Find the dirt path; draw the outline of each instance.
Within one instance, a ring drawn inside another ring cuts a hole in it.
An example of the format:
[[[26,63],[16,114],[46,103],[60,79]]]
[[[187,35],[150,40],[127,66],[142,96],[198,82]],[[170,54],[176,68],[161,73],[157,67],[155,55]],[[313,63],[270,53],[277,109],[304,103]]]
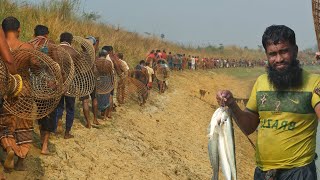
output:
[[[47,156],[40,156],[39,141],[37,135],[34,145],[26,163],[28,167],[26,172],[15,172],[6,174],[9,179],[140,179],[210,179],[212,174],[207,152],[207,127],[215,108],[214,94],[218,89],[227,88],[235,91],[235,96],[243,98],[247,97],[253,82],[249,81],[244,82],[211,72],[191,72],[173,73],[171,78],[175,83],[170,82],[169,89],[165,94],[161,95],[153,91],[150,99],[143,108],[133,103],[118,107],[113,119],[106,122],[102,127],[89,129],[85,129],[79,119],[75,120],[73,131],[75,138],[70,140],[64,140],[61,135],[51,139],[50,149],[54,154]],[[243,134],[236,127],[236,145],[238,172],[239,179],[252,179],[254,167],[254,155],[253,150]],[[210,91],[203,99],[199,98],[199,89]]]

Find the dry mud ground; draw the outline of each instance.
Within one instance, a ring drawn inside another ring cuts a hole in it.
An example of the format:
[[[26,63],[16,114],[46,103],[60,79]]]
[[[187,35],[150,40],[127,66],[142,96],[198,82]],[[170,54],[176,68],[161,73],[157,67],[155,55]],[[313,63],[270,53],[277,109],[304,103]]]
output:
[[[26,160],[27,171],[6,173],[7,179],[127,179],[164,179],[177,179],[181,180],[188,179],[210,179],[212,174],[207,152],[207,126],[216,107],[214,99],[216,91],[220,89],[231,89],[237,98],[245,98],[249,96],[254,80],[241,80],[211,71],[203,71],[193,72],[188,71],[184,72],[173,72],[170,80],[169,89],[165,94],[159,95],[156,91],[152,91],[151,97],[145,106],[141,107],[132,102],[117,108],[112,120],[105,121],[102,127],[88,129],[84,128],[82,111],[77,114],[72,131],[76,138],[69,140],[64,140],[62,134],[51,138],[50,150],[54,153],[48,156],[40,155],[38,129],[35,124],[35,141],[29,155]],[[249,142],[237,127],[235,127],[236,151],[236,157],[238,173],[238,179],[252,179],[254,168],[254,152]],[[199,92],[200,88],[208,91],[204,98],[200,99]],[[255,141],[254,134],[251,138]]]

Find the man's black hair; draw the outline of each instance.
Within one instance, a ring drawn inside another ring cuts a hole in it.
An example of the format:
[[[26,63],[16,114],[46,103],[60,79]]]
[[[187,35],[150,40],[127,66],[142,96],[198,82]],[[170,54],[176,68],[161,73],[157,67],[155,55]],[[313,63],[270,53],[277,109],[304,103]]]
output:
[[[140,65],[145,64],[145,60],[141,60],[139,63]]]
[[[103,46],[102,49],[106,50],[108,52],[113,51],[113,47],[111,46]]]
[[[99,53],[99,57],[104,57],[104,59],[107,55],[108,54],[106,50],[102,49]]]
[[[49,34],[49,32],[48,27],[47,27],[43,25],[37,25],[34,29],[34,36],[44,36]]]
[[[266,50],[267,46],[271,44],[277,44],[281,41],[285,42],[288,41],[291,45],[296,46],[296,40],[294,31],[288,27],[284,25],[272,25],[268,27],[267,27],[262,37],[262,43],[265,50]]]
[[[118,53],[118,58],[122,60],[123,60],[123,53]]]
[[[12,16],[10,16],[6,18],[2,21],[2,28],[4,32],[5,33],[11,31],[18,31],[18,30],[20,27],[20,23],[18,19]]]
[[[60,37],[60,44],[62,42],[66,42],[70,44],[71,44],[73,39],[73,35],[72,34],[68,32],[65,32],[61,34]]]

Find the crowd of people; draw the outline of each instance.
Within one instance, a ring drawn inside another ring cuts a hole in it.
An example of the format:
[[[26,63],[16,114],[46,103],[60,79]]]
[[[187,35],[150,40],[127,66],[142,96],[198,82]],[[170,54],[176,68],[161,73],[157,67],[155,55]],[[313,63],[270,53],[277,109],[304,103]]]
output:
[[[166,50],[160,51],[162,50],[152,50],[148,56],[147,59],[165,59],[168,65],[171,70],[183,70],[187,69],[192,70],[202,69],[204,70],[208,69],[223,68],[247,67],[254,68],[252,67],[259,66],[265,66],[267,61],[263,60],[247,60],[241,59],[237,60],[233,59],[217,58],[205,58],[207,57],[200,58],[199,56],[195,56],[182,54],[173,54],[172,52],[166,53]]]

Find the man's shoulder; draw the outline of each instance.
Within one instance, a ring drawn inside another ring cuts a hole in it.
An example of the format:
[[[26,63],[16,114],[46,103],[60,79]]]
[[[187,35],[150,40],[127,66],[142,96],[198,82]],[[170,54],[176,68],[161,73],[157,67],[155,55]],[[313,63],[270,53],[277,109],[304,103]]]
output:
[[[23,43],[20,48],[25,49],[34,49],[34,47],[29,43]]]
[[[257,80],[255,81],[260,82],[264,82],[268,81],[268,76],[266,73],[261,75],[257,78]]]
[[[310,87],[310,88],[315,86],[313,85],[316,85],[320,83],[320,75],[318,74],[310,73],[304,70],[303,71],[303,82],[305,82],[304,85],[306,88]]]
[[[305,78],[312,79],[319,79],[320,78],[320,74],[311,73],[307,71],[303,70],[303,74]]]

